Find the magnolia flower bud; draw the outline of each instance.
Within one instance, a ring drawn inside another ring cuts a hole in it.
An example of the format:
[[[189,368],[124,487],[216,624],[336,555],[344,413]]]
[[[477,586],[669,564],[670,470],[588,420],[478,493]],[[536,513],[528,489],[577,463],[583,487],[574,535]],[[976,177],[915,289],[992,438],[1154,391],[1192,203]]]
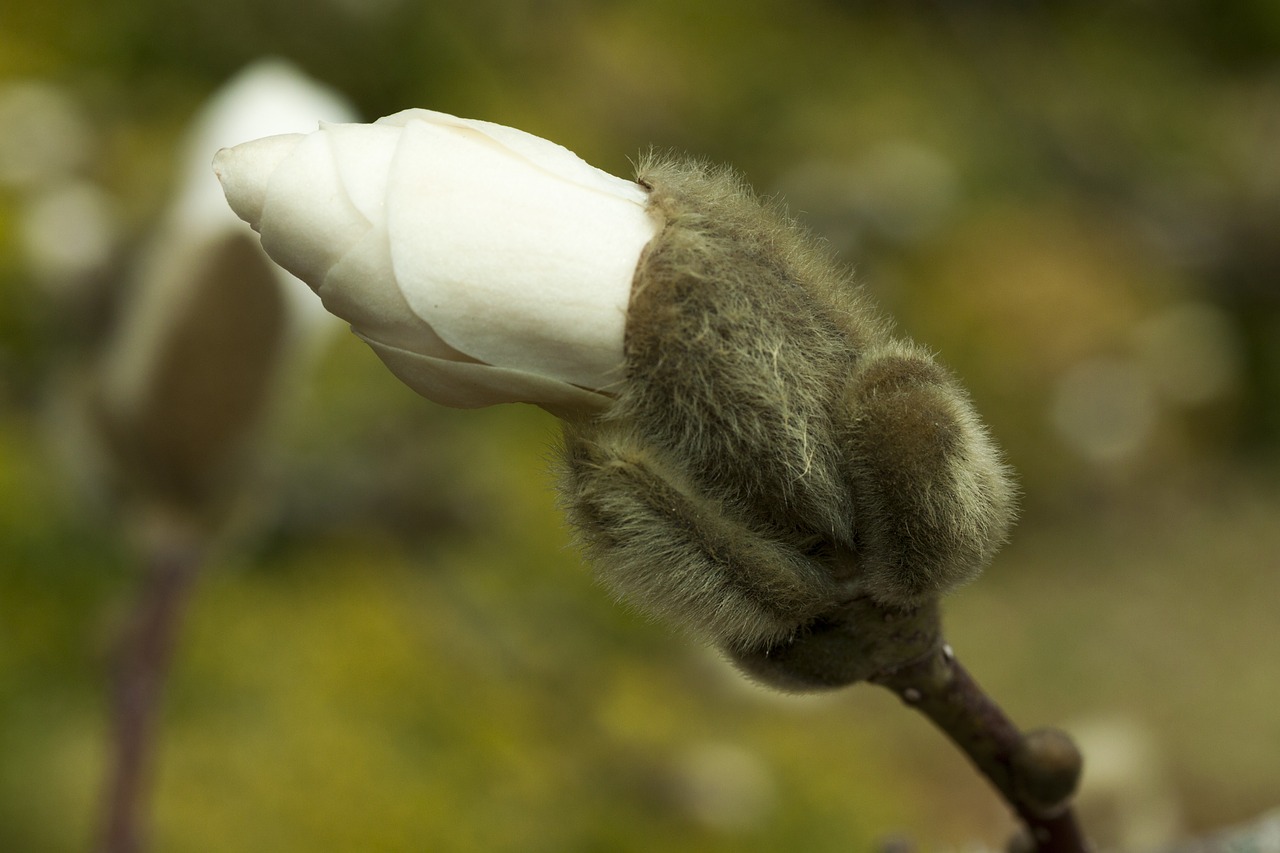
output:
[[[450,406],[474,407],[503,402],[533,402],[554,410],[599,409],[608,404],[608,390],[622,379],[623,338],[632,280],[641,251],[657,231],[642,187],[595,169],[564,148],[518,130],[425,110],[408,110],[367,125],[325,124],[317,132],[264,138],[219,152],[214,165],[232,208],[258,232],[270,257],[312,285],[330,311],[347,320],[399,378],[426,397]]]
[[[1013,490],[1004,466],[959,384],[922,349],[900,338],[823,247],[753,195],[732,173],[684,161],[642,162],[636,184],[600,173],[560,147],[509,128],[413,109],[366,126],[326,125],[315,133],[258,140],[220,153],[215,164],[232,208],[261,233],[268,254],[316,288],[328,309],[348,320],[400,378],[427,397],[455,406],[531,401],[566,417],[560,484],[565,510],[604,583],[621,597],[725,648],[753,675],[791,689],[822,687],[870,676],[904,646],[897,630],[862,630],[867,611],[929,613],[938,595],[974,576],[997,549],[1011,521]],[[829,663],[837,653],[851,658],[834,671]]]
[[[246,68],[213,96],[195,116],[179,157],[180,183],[161,224],[140,253],[119,322],[94,372],[90,420],[122,487],[144,503],[215,519],[239,490],[263,423],[276,409],[280,381],[289,368],[302,367],[319,316],[332,323],[298,281],[270,261],[225,204],[208,166],[208,151],[249,134],[277,133],[310,125],[318,115],[347,120],[354,112],[345,101],[283,62],[267,60]]]

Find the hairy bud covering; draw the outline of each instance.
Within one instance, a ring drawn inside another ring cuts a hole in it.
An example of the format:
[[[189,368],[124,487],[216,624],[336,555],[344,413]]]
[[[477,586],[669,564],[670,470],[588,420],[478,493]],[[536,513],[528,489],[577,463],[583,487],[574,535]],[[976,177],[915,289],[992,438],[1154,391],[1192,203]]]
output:
[[[1013,513],[1013,487],[997,453],[959,385],[918,346],[894,337],[888,324],[822,247],[777,211],[761,203],[732,173],[689,162],[649,159],[639,169],[638,181],[650,190],[649,209],[663,225],[642,256],[632,290],[625,341],[626,377],[608,414],[567,422],[562,483],[566,509],[602,578],[618,595],[738,653],[786,642],[860,595],[894,608],[916,606],[973,577],[1003,541]]]

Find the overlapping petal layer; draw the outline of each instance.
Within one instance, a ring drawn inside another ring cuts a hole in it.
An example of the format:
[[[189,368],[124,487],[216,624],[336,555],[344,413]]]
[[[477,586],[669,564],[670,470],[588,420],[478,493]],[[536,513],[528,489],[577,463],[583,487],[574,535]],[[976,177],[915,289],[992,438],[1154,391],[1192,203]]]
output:
[[[347,320],[400,378],[428,397],[448,405],[470,407],[510,401],[536,402],[554,408],[601,405],[608,387],[621,379],[626,311],[639,254],[657,231],[643,187],[593,168],[562,147],[514,129],[423,110],[407,110],[370,125],[329,124],[310,134],[265,138],[220,152],[214,164],[235,212],[257,229],[271,257],[314,287],[330,311]]]

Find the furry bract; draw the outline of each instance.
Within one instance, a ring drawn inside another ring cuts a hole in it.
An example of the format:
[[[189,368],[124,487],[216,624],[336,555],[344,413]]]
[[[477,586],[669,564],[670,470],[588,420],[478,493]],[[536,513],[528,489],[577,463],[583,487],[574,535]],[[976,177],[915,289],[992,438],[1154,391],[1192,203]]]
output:
[[[618,595],[735,651],[765,648],[792,639],[845,603],[862,595],[889,606],[914,607],[973,577],[1001,545],[1012,519],[1014,490],[1007,472],[960,385],[920,347],[893,336],[889,323],[823,247],[776,209],[759,201],[733,172],[683,160],[648,158],[637,173],[663,229],[644,250],[632,289],[625,344],[627,377],[606,415],[567,422],[562,483],[566,510],[601,577]]]

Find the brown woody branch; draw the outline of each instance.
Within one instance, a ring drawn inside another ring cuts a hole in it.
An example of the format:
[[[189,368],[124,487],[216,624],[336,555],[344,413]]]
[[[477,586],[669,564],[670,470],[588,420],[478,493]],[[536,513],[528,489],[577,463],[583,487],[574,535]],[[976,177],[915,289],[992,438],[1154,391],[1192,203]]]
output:
[[[1082,768],[1081,756],[1067,735],[1051,728],[1022,733],[995,702],[978,685],[945,645],[940,645],[912,662],[879,673],[870,680],[892,690],[907,704],[926,716],[956,744],[1010,805],[1026,828],[1027,836],[1020,840],[1036,853],[1082,853],[1089,849],[1070,805]]]

